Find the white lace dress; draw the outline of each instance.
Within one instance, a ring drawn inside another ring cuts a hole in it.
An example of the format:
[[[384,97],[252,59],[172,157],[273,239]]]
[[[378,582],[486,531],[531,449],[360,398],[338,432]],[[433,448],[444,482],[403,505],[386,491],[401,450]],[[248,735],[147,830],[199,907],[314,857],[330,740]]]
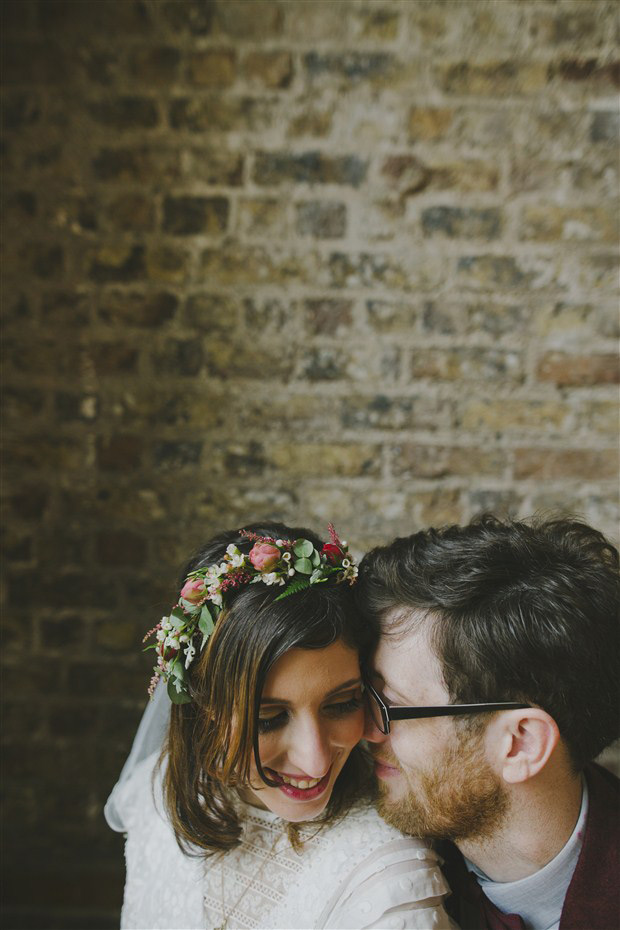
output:
[[[385,824],[371,806],[357,805],[341,821],[316,833],[312,828],[302,830],[303,845],[299,853],[290,846],[284,821],[272,813],[244,805],[244,826],[241,844],[231,852],[207,858],[187,856],[180,851],[162,805],[161,772],[153,776],[156,754],[139,763],[130,779],[121,787],[117,801],[126,834],[126,861],[127,871],[121,928],[153,930],[196,930],[200,928],[283,928],[297,930],[312,928],[410,928],[437,930],[455,927],[441,905],[448,891],[437,854],[416,838],[406,838]]]

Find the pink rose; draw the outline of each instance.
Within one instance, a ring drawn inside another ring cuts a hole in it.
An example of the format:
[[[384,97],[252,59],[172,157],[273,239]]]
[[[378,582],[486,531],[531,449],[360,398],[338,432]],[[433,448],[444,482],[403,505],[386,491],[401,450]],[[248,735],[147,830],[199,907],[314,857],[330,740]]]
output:
[[[268,571],[274,567],[281,558],[280,550],[275,546],[268,543],[260,542],[256,542],[249,554],[249,559],[256,570],[261,572]]]
[[[191,580],[187,580],[180,593],[182,598],[193,604],[198,604],[206,595],[204,580],[200,579],[193,579]]]
[[[340,564],[344,556],[344,552],[340,547],[332,543],[325,543],[322,552],[326,555],[327,560],[334,564]]]

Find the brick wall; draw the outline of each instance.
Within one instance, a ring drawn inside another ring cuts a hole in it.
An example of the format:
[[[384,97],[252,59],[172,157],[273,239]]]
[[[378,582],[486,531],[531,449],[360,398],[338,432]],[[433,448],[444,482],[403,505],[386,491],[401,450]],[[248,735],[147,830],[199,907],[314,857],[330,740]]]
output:
[[[5,770],[9,924],[26,927],[113,927],[122,883],[121,843],[102,823],[101,806],[120,766],[141,710],[149,662],[140,652],[140,636],[169,604],[179,566],[193,546],[216,529],[266,515],[322,526],[333,518],[356,550],[431,523],[466,519],[484,508],[524,515],[539,509],[574,510],[618,540],[617,455],[617,249],[618,19],[614,2],[363,0],[156,0],[22,0],[4,3],[4,341],[6,574],[3,651]]]

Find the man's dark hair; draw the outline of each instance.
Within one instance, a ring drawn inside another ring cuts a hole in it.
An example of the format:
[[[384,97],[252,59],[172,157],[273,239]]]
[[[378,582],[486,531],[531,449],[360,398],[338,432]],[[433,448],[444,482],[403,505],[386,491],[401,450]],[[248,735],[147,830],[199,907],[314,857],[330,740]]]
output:
[[[509,701],[527,702],[541,707],[553,717],[568,748],[575,768],[579,770],[619,736],[620,698],[619,690],[620,648],[618,551],[597,531],[581,522],[563,519],[521,522],[500,520],[487,514],[466,526],[453,525],[419,532],[370,551],[362,560],[356,594],[360,609],[374,622],[379,621],[385,631],[405,629],[421,615],[431,619],[431,641],[441,664],[445,684],[453,703]]]

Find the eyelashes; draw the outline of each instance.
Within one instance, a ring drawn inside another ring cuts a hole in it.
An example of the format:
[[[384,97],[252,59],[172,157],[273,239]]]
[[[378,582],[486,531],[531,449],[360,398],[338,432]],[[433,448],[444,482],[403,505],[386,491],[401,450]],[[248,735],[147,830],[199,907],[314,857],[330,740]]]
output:
[[[333,719],[338,719],[354,713],[363,706],[363,701],[361,697],[355,697],[347,700],[327,705],[323,708],[323,713],[327,716]],[[272,717],[258,719],[258,730],[259,734],[264,734],[272,732],[282,728],[289,722],[289,712],[284,710]]]

